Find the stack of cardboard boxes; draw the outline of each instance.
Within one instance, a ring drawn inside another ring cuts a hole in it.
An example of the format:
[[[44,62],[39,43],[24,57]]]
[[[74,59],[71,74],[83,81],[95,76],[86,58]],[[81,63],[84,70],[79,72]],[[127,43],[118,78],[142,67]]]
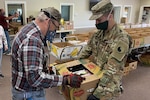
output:
[[[125,29],[129,34],[131,36],[133,40],[133,47],[136,48],[149,44],[150,44],[150,31],[149,27],[145,27],[147,28],[137,28]]]
[[[70,34],[66,35],[69,37],[69,36],[73,36],[78,37],[76,38],[80,41],[88,41],[92,36],[96,31],[97,33],[97,30],[94,30],[86,33],[82,33]]]
[[[69,30],[74,29],[74,26],[73,21],[65,21],[64,28],[64,30]]]
[[[73,21],[65,21],[61,20],[60,30],[70,30],[74,29],[74,25]]]

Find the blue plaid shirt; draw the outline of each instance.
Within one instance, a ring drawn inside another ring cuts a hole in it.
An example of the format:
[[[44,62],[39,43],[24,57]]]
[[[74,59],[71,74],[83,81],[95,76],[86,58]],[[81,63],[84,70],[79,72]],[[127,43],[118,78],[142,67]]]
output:
[[[59,86],[62,84],[63,78],[62,76],[54,75],[50,75],[44,72],[43,71],[44,65],[44,61],[43,61],[45,53],[44,50],[44,45],[42,41],[42,37],[43,37],[39,28],[36,24],[37,23],[33,22],[23,27],[17,34],[13,42],[12,49],[12,60],[11,58],[12,64],[12,86],[18,90],[23,91],[31,91],[46,88],[50,87]]]

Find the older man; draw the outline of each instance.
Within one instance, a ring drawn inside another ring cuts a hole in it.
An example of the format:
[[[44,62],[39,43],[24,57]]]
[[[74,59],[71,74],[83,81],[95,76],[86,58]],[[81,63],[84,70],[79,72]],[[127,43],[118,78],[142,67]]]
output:
[[[130,46],[131,42],[129,37],[126,32],[119,27],[116,23],[114,19],[114,17],[113,4],[109,1],[111,0],[102,0],[94,6],[92,8],[92,15],[90,18],[90,20],[95,20],[96,22],[96,27],[98,30],[98,32],[94,34],[83,51],[80,56],[80,58],[86,58],[90,56],[91,54],[94,58],[94,62],[100,67],[103,72],[103,75],[94,91],[92,95],[89,95],[88,100],[111,100],[116,97],[122,92],[121,81],[123,74],[123,68],[126,62],[127,57],[130,50]]]
[[[50,7],[41,11],[36,19],[32,22],[23,27],[17,34],[13,42],[12,49],[12,92],[13,96],[12,99],[15,100],[45,100],[45,95],[44,88],[46,88],[63,85],[69,85],[72,87],[76,88],[80,87],[81,83],[82,82],[84,78],[83,78],[78,75],[74,74],[62,76],[60,75],[51,75],[47,73],[46,54],[44,48],[43,40],[46,35],[47,34],[51,34],[51,31],[55,31],[59,26],[59,24],[61,17],[59,11],[52,7]]]

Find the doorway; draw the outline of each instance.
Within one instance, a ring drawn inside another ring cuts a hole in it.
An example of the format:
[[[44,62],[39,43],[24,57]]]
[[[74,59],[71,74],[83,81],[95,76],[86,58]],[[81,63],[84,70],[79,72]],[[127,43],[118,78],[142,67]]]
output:
[[[150,5],[144,5],[146,6],[141,6],[140,10],[139,19],[139,23],[143,23],[148,24],[150,23]]]
[[[6,16],[12,15],[13,14],[17,12],[17,13],[21,15],[17,18],[13,18],[15,19],[11,20],[21,24],[22,25],[26,24],[26,2],[24,1],[5,1],[5,8]]]
[[[60,6],[61,15],[63,20],[70,23],[71,21],[73,25],[74,17],[74,4],[72,3],[61,3]],[[61,35],[62,40],[64,37],[67,37],[65,36],[71,32],[62,32]],[[64,29],[65,29],[65,28],[64,27]],[[69,30],[70,30],[70,29],[69,28]],[[73,31],[72,30],[72,32],[73,32]]]
[[[114,18],[116,22],[116,23],[120,23],[121,13],[121,9],[123,8],[119,5],[115,5],[114,8]]]
[[[20,14],[19,15],[19,17],[18,18],[14,18],[11,20],[9,20],[9,23],[15,22],[16,23],[19,25],[23,25],[23,20],[22,13],[23,11],[22,6],[23,8],[22,4],[8,4],[8,16],[11,16],[15,14],[16,13]]]
[[[125,5],[123,11],[123,18],[125,18],[126,22],[127,23],[131,23],[131,18],[132,10],[132,6],[130,5]]]
[[[74,15],[73,17],[74,13],[74,4],[72,3],[61,3],[60,5],[60,9],[62,17],[65,21],[74,21]]]
[[[70,19],[70,6],[61,6],[62,17],[64,20],[65,21],[69,21]]]

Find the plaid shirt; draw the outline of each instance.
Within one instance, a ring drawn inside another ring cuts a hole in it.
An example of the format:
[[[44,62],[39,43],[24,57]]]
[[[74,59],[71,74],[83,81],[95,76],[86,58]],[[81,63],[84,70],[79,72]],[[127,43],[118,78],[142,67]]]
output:
[[[12,57],[11,62],[12,60],[12,86],[18,90],[23,91],[30,91],[37,90],[50,87],[59,86],[61,85],[63,80],[62,76],[54,75],[50,75],[44,72],[43,71],[44,65],[44,61],[43,61],[45,53],[44,52],[44,45],[42,41],[42,35],[40,30],[38,26],[33,22],[25,26],[24,27],[16,36],[13,42],[12,49]]]

